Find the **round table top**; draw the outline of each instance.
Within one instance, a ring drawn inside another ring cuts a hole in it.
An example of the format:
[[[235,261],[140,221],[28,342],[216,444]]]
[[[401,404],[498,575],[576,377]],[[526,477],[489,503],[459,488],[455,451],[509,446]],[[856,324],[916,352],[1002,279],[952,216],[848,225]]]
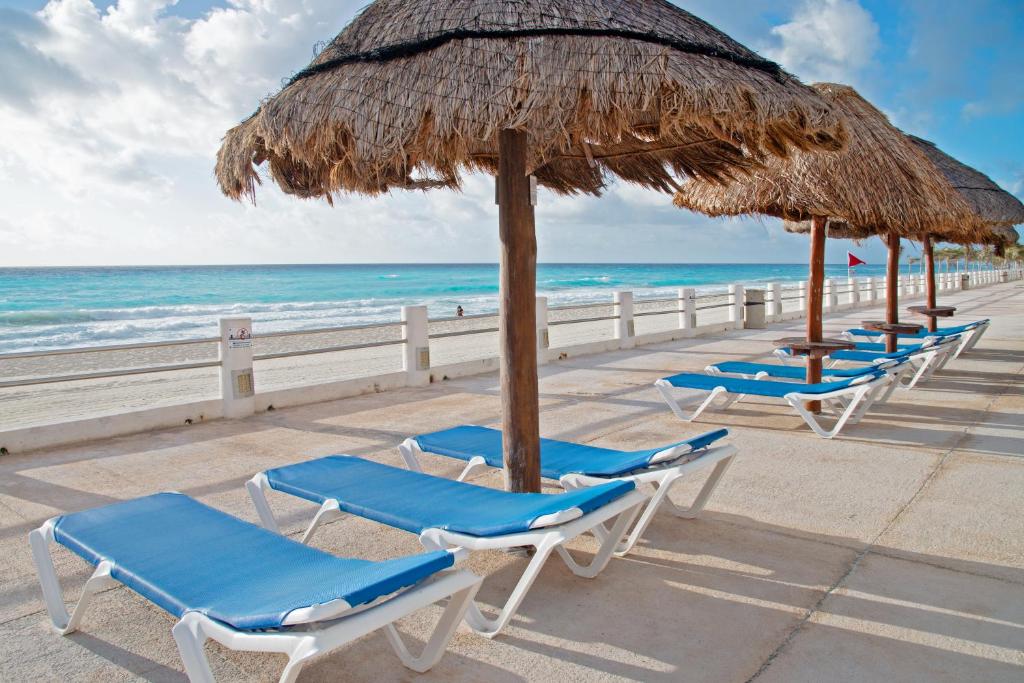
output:
[[[951,306],[938,306],[930,308],[926,306],[910,306],[907,310],[911,312],[923,315],[929,317],[952,317],[957,309]]]
[[[884,321],[861,321],[862,328],[866,330],[880,332],[884,334],[916,334],[922,329],[922,325],[903,323],[888,323]]]
[[[827,338],[813,342],[801,337],[789,337],[773,341],[776,346],[789,348],[794,355],[806,355],[813,358],[826,356],[836,350],[852,350],[856,348],[854,343],[843,339]]]

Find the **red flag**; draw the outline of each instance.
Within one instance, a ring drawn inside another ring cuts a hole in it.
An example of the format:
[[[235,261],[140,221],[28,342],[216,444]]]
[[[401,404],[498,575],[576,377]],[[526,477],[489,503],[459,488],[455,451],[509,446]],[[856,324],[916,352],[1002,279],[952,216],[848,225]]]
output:
[[[867,265],[865,261],[862,260],[850,252],[848,250],[848,269],[860,265]]]

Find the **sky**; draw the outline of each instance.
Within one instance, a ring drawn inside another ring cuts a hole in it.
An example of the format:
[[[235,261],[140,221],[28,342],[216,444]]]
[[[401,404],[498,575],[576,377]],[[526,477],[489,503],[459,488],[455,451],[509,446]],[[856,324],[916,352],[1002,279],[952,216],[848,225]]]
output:
[[[0,266],[360,262],[494,262],[497,258],[497,222],[491,177],[469,176],[462,191],[400,192],[378,198],[343,197],[334,205],[288,197],[266,182],[254,205],[231,202],[220,194],[212,175],[219,138],[311,59],[315,43],[331,39],[366,1],[309,0],[0,0]],[[1024,0],[681,0],[677,3],[808,82],[848,82],[879,107],[903,130],[927,138],[1024,199]],[[563,198],[541,191],[537,209],[539,260],[549,262],[800,262],[807,260],[807,238],[785,234],[775,219],[714,219],[672,208],[670,197],[618,182],[600,198]],[[884,246],[874,238],[860,245],[831,239],[827,255],[830,262],[842,262],[848,248],[872,263],[884,262]]]

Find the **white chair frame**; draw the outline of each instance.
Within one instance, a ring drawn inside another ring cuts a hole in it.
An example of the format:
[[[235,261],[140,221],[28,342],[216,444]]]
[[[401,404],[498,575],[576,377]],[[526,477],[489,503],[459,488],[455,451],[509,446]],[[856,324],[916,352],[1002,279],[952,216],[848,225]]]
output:
[[[567,491],[604,484],[613,481],[633,481],[638,488],[648,488],[651,492],[648,502],[632,528],[616,548],[615,555],[622,556],[628,554],[641,538],[658,510],[664,505],[678,518],[693,519],[699,516],[737,454],[737,449],[729,444],[711,447],[693,452],[683,445],[662,452],[669,455],[663,459],[660,452],[651,459],[659,463],[623,476],[601,477],[578,474],[565,474],[558,480],[561,487]],[[696,472],[713,465],[714,468],[689,507],[678,506],[668,495],[675,484]],[[414,438],[408,438],[398,448],[409,470],[423,472],[420,457],[425,453]],[[463,481],[476,470],[490,467],[482,456],[471,457],[456,480]],[[610,533],[602,524],[590,530],[603,543]]]
[[[352,607],[342,600],[291,612],[282,628],[273,630],[240,630],[193,611],[185,613],[172,629],[186,674],[192,683],[215,683],[203,645],[208,640],[214,640],[232,650],[286,654],[289,659],[279,679],[280,683],[294,683],[302,667],[313,658],[342,646],[379,629],[383,629],[388,641],[404,666],[421,673],[427,671],[441,659],[452,636],[469,609],[482,582],[481,578],[465,570],[448,570],[403,591],[369,605]],[[53,563],[51,548],[54,541],[55,517],[30,533],[30,545],[49,617],[57,634],[67,635],[76,631],[95,594],[121,584],[110,575],[114,567],[110,561],[101,561],[83,588],[82,595],[69,616]],[[394,626],[394,622],[425,607],[444,600],[448,603],[420,655],[413,656]]]
[[[419,536],[420,543],[428,550],[459,548],[469,551],[484,550],[506,550],[531,546],[535,551],[527,567],[507,600],[494,619],[487,618],[474,602],[465,614],[466,623],[480,635],[491,638],[500,633],[514,615],[551,553],[555,550],[575,575],[585,578],[595,578],[605,567],[648,496],[642,492],[635,490],[586,514],[577,508],[536,520],[529,531],[490,537],[476,537],[436,528],[424,529]],[[278,526],[265,494],[273,489],[264,473],[259,473],[246,484],[264,528],[279,532]],[[602,536],[595,532],[601,544],[589,563],[579,564],[564,546],[573,539],[613,520],[615,524]],[[302,539],[307,544],[322,525],[346,516],[336,499],[328,499],[322,504],[310,523]]]
[[[881,404],[887,402],[901,382],[905,374],[914,369],[913,365],[909,361],[895,362],[891,359],[875,362],[879,370],[885,370],[892,380],[884,391],[873,402]],[[767,379],[774,381],[797,381],[791,379],[774,377],[766,371],[760,371],[752,374],[746,373],[725,372],[714,365],[710,365],[705,368],[706,374],[714,376],[732,376],[753,380]],[[833,382],[851,379],[850,377],[824,376],[823,382]],[[835,367],[838,363],[832,363],[828,367]],[[734,403],[740,400],[743,395],[739,396]],[[846,401],[842,397],[839,401]]]
[[[814,432],[823,438],[832,439],[848,424],[857,424],[893,380],[889,375],[875,378],[868,376],[856,379],[851,383],[833,391],[813,394],[795,391],[782,396],[783,400],[792,406]],[[718,386],[709,391],[675,387],[665,379],[659,379],[654,384],[675,415],[684,421],[691,422],[701,415],[720,395],[724,398],[718,408],[724,410],[747,395],[730,393],[724,386]],[[820,422],[818,416],[805,408],[805,401],[819,401],[836,419],[832,429],[826,429]],[[689,400],[681,401],[674,396],[676,391],[691,392],[697,394]],[[699,406],[691,412],[686,412],[682,406],[699,402]]]

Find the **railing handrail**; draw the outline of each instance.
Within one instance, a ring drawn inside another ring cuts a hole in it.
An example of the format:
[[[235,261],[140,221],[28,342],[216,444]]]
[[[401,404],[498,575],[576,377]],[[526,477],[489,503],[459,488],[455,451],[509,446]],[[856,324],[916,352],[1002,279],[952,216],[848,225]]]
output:
[[[94,379],[113,378],[132,375],[156,373],[213,367],[221,365],[221,360],[190,363],[111,370],[43,377],[33,377],[0,381],[0,388],[4,388],[52,383]]]
[[[65,349],[59,349],[5,353],[0,354],[0,360],[19,359],[83,353],[105,352],[142,349],[146,348],[169,347],[205,343],[215,343],[220,341],[220,337],[210,337],[208,338],[194,338],[182,340],[175,340],[133,343],[129,344],[83,347],[76,347]]]
[[[43,377],[24,377],[0,381],[0,388],[81,380],[98,379],[214,367],[221,365],[220,359],[172,364],[113,369]],[[624,310],[622,302],[610,301],[550,307],[548,311],[562,311],[611,307],[613,314],[607,315],[547,321],[547,327],[618,320],[648,316],[684,314],[685,307],[661,310],[635,311],[636,304],[665,303],[687,304],[683,297],[674,296],[632,300],[632,306]],[[108,352],[214,343],[222,342],[220,337],[198,338],[38,351],[29,351],[0,354],[0,360]],[[332,353],[410,343],[408,334],[402,338],[390,340],[374,340],[351,344],[254,354],[251,360],[260,361],[307,355]],[[391,327],[408,327],[406,320],[263,333],[256,335],[256,339],[343,332]],[[876,292],[884,289],[882,277],[868,276],[850,281],[833,280],[832,295],[856,292]],[[767,294],[765,303],[804,300],[801,284],[787,286],[777,281],[765,284]],[[712,299],[723,300],[719,303],[692,306],[692,312],[734,307],[738,301],[735,293],[715,292],[692,297],[694,304]],[[498,332],[498,327],[482,327],[424,334],[427,339],[438,339]],[[425,320],[427,324],[496,318],[497,312]],[[1001,269],[991,271],[964,273],[973,279]],[[778,285],[779,298],[774,297],[774,285]],[[914,273],[909,279],[917,280],[920,276]],[[877,302],[873,296],[868,302]],[[797,292],[797,296],[786,296]]]

